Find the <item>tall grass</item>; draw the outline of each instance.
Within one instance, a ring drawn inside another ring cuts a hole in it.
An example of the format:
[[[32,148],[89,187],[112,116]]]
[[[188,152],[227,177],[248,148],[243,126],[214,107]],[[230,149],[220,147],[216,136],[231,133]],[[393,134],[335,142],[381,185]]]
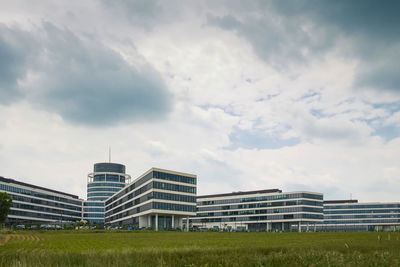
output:
[[[10,234],[0,234],[4,238],[8,235],[8,241],[0,249],[0,266],[400,266],[400,242],[398,233],[260,233],[194,233],[172,232],[77,232],[73,231],[51,232],[36,232],[22,231]]]

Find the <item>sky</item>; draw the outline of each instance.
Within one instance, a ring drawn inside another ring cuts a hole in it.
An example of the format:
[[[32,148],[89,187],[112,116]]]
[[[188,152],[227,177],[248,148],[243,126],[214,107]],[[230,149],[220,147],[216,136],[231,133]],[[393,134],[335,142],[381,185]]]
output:
[[[362,201],[400,201],[400,1],[343,0],[243,1],[177,1],[135,0],[41,1],[0,1],[0,175],[22,181],[86,197],[87,174],[93,171],[93,163],[108,161],[108,148],[112,149],[112,161],[124,164],[133,179],[153,167],[196,174],[198,178],[198,195],[275,188],[287,191],[311,191],[324,193],[324,199],[358,199]]]

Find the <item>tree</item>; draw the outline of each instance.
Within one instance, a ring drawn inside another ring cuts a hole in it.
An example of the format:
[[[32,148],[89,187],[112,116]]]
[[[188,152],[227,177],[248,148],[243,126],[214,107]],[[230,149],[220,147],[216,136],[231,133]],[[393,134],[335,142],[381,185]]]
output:
[[[12,202],[12,198],[5,192],[0,192],[0,224],[4,223],[8,215]]]

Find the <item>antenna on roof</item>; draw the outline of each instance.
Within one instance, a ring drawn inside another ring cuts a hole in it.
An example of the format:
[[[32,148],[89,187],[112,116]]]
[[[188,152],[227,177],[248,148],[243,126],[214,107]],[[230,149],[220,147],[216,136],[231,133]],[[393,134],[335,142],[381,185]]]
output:
[[[111,146],[109,146],[109,163],[111,163]]]

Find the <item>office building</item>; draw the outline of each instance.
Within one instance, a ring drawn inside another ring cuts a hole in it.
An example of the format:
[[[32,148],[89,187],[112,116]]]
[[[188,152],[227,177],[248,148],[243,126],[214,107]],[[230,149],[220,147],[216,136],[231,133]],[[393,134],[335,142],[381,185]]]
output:
[[[10,224],[17,223],[46,223],[55,222],[62,223],[73,222],[81,220],[82,214],[82,206],[83,200],[78,198],[78,196],[38,186],[22,182],[7,178],[0,177],[0,192],[6,192],[13,200],[6,223]]]
[[[146,172],[113,196],[105,201],[106,223],[117,226],[130,225],[142,228],[149,228],[159,230],[174,228],[183,228],[182,219],[191,217],[196,215],[196,202],[197,180],[196,175],[155,168],[152,168]]]
[[[87,200],[92,201],[103,201],[114,195],[114,194],[122,189],[126,184],[130,182],[131,176],[125,173],[125,165],[120,164],[116,163],[95,163],[94,166],[94,171],[88,174],[87,185]]]
[[[131,176],[126,173],[125,166],[120,163],[95,163],[93,172],[88,175],[87,184],[87,201],[75,195],[18,181],[0,176],[0,192],[7,192],[14,200],[5,224],[34,223],[71,223],[82,220],[93,223],[115,226],[132,226],[138,228],[161,230],[176,228],[187,229],[191,227],[202,230],[255,231],[400,231],[400,202],[366,202],[360,203],[356,200],[323,200],[323,194],[305,191],[287,192],[277,189],[271,189],[197,196],[197,175],[156,168],[152,168],[131,182]]]
[[[104,201],[126,186],[126,184],[130,182],[131,176],[126,173],[126,166],[118,163],[105,162],[103,163],[98,163],[94,164],[93,172],[88,174],[87,183],[87,200],[83,204],[83,219],[91,223],[105,223],[105,205]]]
[[[323,222],[317,225],[317,230],[320,231],[400,231],[400,202],[390,202],[386,203],[376,202],[366,202],[360,203],[356,200],[328,200],[324,202],[324,218]]]
[[[82,219],[90,223],[103,224],[104,224],[105,218],[105,214],[104,201],[85,201],[83,202],[83,206],[82,215],[83,213]]]
[[[302,191],[294,192],[283,192],[278,189],[270,189],[266,190],[251,191],[199,196],[197,199],[197,216],[191,218],[192,226],[196,228],[243,231],[314,231],[316,224],[323,221],[323,194],[319,193]]]

